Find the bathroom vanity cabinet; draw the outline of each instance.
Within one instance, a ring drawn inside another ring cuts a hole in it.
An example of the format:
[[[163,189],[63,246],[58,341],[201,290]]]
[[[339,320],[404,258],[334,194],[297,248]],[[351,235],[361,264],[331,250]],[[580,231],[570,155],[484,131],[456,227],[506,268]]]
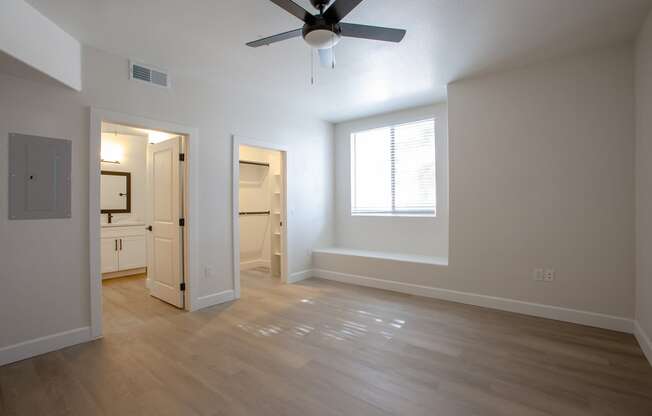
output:
[[[102,274],[120,272],[127,272],[132,270],[136,273],[140,269],[146,267],[146,232],[144,224],[139,225],[119,226],[103,226],[101,234],[101,270]]]

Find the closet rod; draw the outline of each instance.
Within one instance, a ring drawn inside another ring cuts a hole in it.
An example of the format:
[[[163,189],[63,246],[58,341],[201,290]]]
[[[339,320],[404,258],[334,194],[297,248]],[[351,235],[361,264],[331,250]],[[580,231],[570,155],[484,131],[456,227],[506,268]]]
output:
[[[241,164],[245,164],[252,165],[269,167],[270,166],[269,163],[256,162],[248,161],[242,161],[242,160],[238,162]]]
[[[269,211],[258,211],[254,212],[239,212],[239,215],[243,216],[250,215],[270,215],[271,212]]]

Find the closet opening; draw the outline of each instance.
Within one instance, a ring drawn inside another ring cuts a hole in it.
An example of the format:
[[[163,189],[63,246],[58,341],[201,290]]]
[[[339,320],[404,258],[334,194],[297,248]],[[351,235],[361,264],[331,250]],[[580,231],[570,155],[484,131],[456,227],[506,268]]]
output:
[[[248,144],[234,143],[234,252],[236,297],[239,297],[240,285],[260,288],[287,283],[286,188],[286,151]]]

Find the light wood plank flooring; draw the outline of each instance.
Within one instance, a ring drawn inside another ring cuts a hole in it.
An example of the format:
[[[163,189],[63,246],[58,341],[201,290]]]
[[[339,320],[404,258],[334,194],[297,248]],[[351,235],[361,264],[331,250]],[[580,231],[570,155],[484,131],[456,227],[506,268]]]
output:
[[[369,415],[619,415],[652,415],[652,369],[631,335],[429,299],[311,279],[295,285],[280,285],[275,279],[252,273],[243,275],[241,300],[194,313],[182,312],[146,295],[143,277],[112,280],[104,284],[105,339],[0,367],[0,415]]]

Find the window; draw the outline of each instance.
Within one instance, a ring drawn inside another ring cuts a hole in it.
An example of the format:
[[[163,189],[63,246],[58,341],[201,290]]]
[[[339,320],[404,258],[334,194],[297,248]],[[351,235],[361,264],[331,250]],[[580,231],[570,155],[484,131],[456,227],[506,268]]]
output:
[[[435,158],[435,123],[434,118],[420,121],[379,128],[353,133],[351,137],[351,174],[352,196],[351,211],[353,215],[401,215],[434,216],[436,211]]]

